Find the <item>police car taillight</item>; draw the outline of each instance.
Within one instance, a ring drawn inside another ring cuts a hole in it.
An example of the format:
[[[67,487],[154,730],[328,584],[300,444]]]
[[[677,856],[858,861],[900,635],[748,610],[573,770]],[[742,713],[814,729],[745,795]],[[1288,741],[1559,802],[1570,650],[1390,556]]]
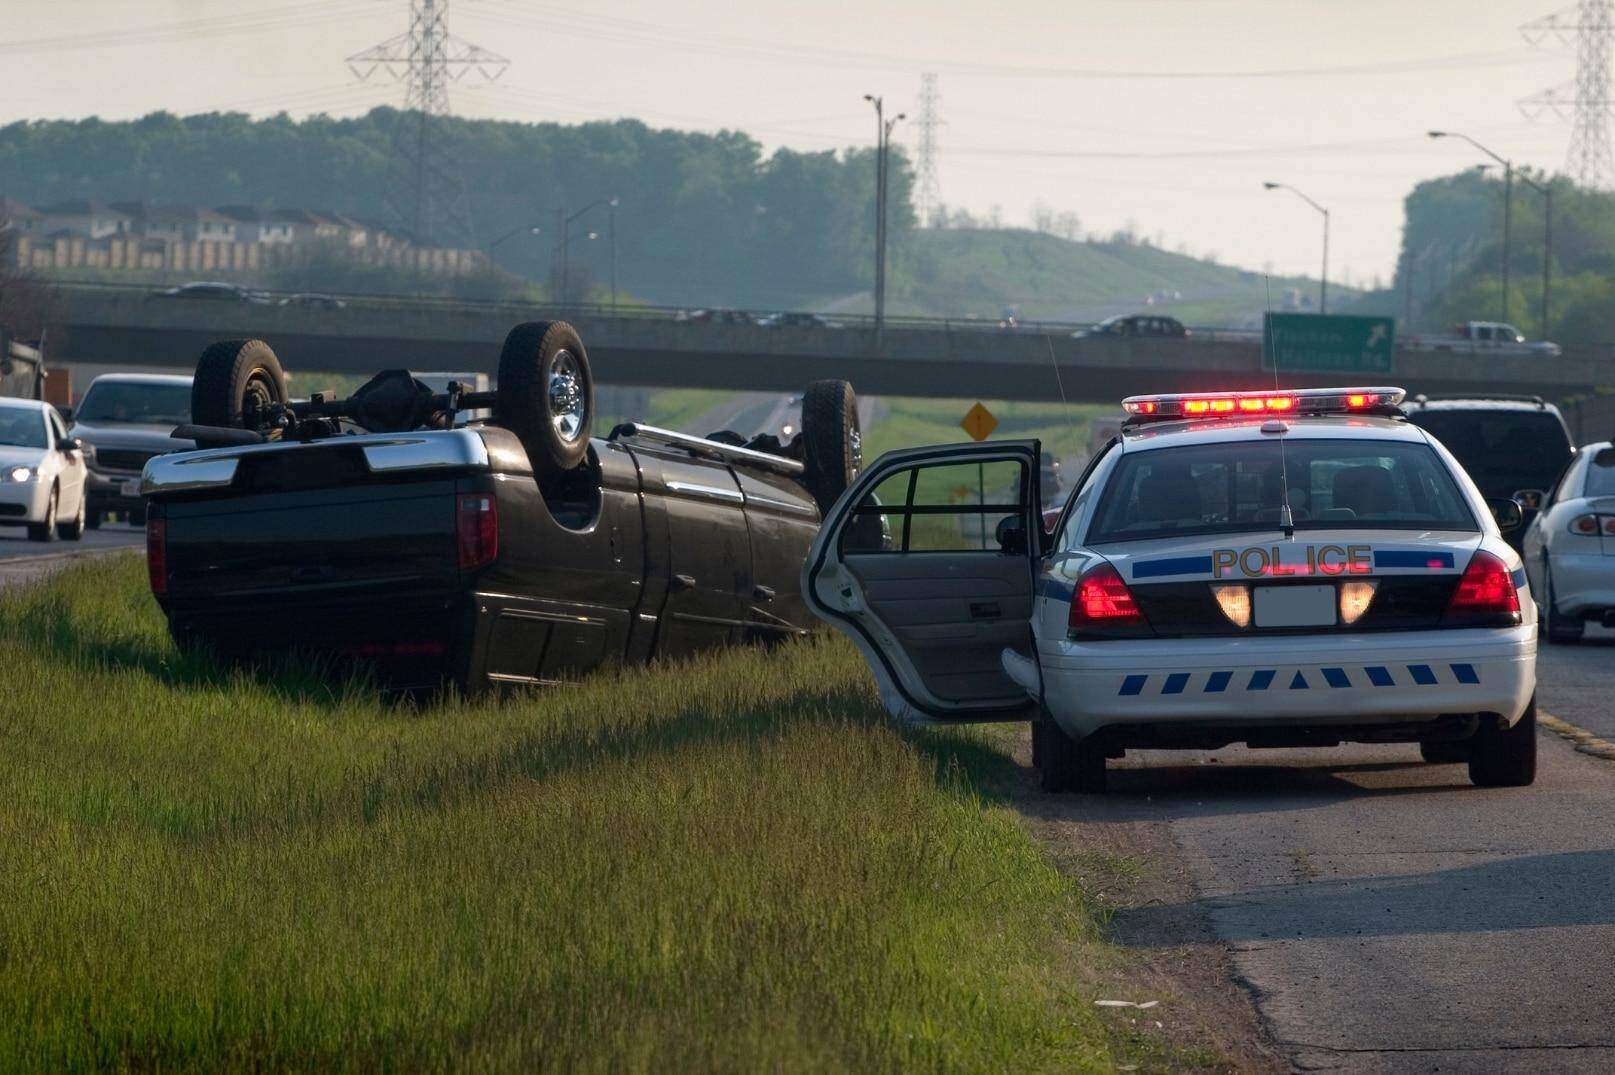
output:
[[[1074,632],[1090,633],[1118,629],[1131,633],[1141,628],[1147,631],[1148,624],[1121,576],[1110,563],[1101,563],[1088,571],[1079,579],[1073,597],[1068,618],[1068,628]]]
[[[1124,398],[1123,407],[1134,420],[1219,418],[1245,416],[1345,414],[1395,408],[1405,397],[1404,389],[1390,387],[1341,388],[1212,393],[1143,395]]]
[[[1509,570],[1499,558],[1484,551],[1477,551],[1472,557],[1453,593],[1443,623],[1447,626],[1515,626],[1521,622],[1519,597]]]

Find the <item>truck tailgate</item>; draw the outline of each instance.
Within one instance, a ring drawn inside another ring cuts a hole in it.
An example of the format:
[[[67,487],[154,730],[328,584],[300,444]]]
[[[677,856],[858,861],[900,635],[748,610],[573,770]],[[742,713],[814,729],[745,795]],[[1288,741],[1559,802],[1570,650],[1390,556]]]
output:
[[[458,584],[454,479],[445,476],[415,477],[411,480],[278,492],[231,492],[220,497],[173,501],[164,505],[170,604],[178,608],[202,602],[251,603],[276,596],[355,598],[369,592],[395,594],[406,587],[418,594],[447,592]]]

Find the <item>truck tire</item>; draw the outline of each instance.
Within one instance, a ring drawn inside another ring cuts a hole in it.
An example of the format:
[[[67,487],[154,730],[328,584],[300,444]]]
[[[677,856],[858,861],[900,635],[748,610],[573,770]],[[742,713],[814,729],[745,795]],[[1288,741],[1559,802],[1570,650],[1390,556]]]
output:
[[[819,505],[821,514],[825,516],[862,468],[862,448],[856,397],[851,384],[842,380],[819,380],[811,383],[803,395],[802,406],[804,483]]]
[[[191,423],[268,433],[265,412],[272,404],[285,404],[288,399],[285,376],[276,356],[268,344],[260,340],[221,340],[207,347],[198,360],[192,387]]]
[[[594,412],[594,387],[588,357],[576,329],[564,322],[530,322],[516,326],[507,336],[500,355],[493,422],[517,435],[527,452],[536,477],[540,479],[576,469],[586,459]]]
[[[1510,787],[1527,786],[1534,782],[1537,754],[1537,734],[1536,703],[1534,695],[1524,714],[1511,728],[1482,727],[1473,738],[1468,764],[1471,782],[1483,787]]]

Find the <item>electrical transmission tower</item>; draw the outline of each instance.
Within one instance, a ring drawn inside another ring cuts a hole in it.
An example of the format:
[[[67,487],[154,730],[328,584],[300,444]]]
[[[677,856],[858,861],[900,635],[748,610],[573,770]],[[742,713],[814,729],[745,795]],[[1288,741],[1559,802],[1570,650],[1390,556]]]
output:
[[[937,128],[942,124],[938,112],[940,97],[938,90],[938,75],[926,72],[922,77],[916,124],[918,132],[917,171],[915,199],[920,226],[933,226],[941,204],[937,167]]]
[[[447,28],[449,0],[408,0],[410,30],[347,58],[351,72],[363,81],[380,70],[406,85],[404,113],[394,132],[393,169],[389,199],[394,216],[420,240],[443,245],[474,245],[474,237],[462,177],[447,142],[444,120],[450,113],[448,86],[475,71],[490,82],[498,78],[509,64],[504,57],[450,35]]]
[[[1575,82],[1538,93],[1519,102],[1522,110],[1532,120],[1547,112],[1572,123],[1572,135],[1565,171],[1585,186],[1607,188],[1615,179],[1615,163],[1609,138],[1609,120],[1615,109],[1610,90],[1609,72],[1612,32],[1615,21],[1615,3],[1610,0],[1580,0],[1576,4],[1525,25],[1520,32],[1529,43],[1539,46],[1549,41],[1574,46],[1578,58]]]

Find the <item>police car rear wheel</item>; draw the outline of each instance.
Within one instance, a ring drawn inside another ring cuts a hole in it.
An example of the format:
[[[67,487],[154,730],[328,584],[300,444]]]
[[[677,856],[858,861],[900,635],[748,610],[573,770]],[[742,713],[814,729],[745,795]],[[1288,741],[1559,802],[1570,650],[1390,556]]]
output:
[[[1051,719],[1041,719],[1033,723],[1033,757],[1039,772],[1041,789],[1049,793],[1074,792],[1085,793],[1104,793],[1106,780],[1105,753],[1102,747],[1091,739],[1073,740]]]
[[[1511,728],[1482,727],[1474,736],[1468,763],[1471,781],[1478,786],[1506,787],[1525,786],[1534,783],[1537,751],[1536,706],[1534,696],[1524,714]]]

